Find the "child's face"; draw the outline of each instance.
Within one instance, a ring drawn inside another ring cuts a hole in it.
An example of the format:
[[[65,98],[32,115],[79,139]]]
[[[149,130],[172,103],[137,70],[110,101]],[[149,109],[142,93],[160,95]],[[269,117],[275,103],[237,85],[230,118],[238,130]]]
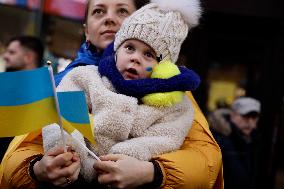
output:
[[[152,72],[152,68],[158,63],[157,60],[156,54],[152,48],[148,45],[141,41],[135,39],[131,39],[126,41],[125,41],[119,48],[117,52],[117,59],[116,66],[119,71],[126,80],[139,79],[143,79],[148,78],[150,77]]]

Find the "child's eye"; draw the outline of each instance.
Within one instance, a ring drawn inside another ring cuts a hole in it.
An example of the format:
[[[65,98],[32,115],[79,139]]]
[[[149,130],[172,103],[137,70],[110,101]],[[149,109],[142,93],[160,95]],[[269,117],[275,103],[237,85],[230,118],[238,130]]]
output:
[[[154,58],[155,57],[153,53],[149,52],[146,52],[145,55],[149,58]]]
[[[131,52],[135,50],[133,46],[132,45],[129,45],[125,46],[125,49],[129,52]]]

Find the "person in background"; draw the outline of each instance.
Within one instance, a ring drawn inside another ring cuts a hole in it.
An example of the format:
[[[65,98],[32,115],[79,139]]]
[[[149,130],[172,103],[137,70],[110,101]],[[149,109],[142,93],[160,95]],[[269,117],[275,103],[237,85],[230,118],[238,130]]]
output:
[[[248,189],[255,188],[254,182],[255,182],[256,165],[259,154],[259,135],[257,131],[257,125],[261,111],[261,105],[259,101],[250,97],[240,97],[235,100],[230,108],[223,108],[215,110],[208,118],[211,130],[222,151],[224,171],[224,185],[226,189],[236,189],[243,188]]]
[[[4,52],[2,57],[4,61],[5,65],[5,71],[8,72],[34,69],[42,66],[42,61],[43,57],[44,47],[41,41],[37,37],[29,36],[17,36],[12,38],[8,41],[6,49]],[[0,158],[1,160],[9,144],[12,139],[12,137],[8,137],[4,138],[0,138],[1,147],[0,148]]]
[[[179,150],[154,157],[151,161],[140,161],[135,158],[120,154],[108,155],[99,158],[103,161],[95,163],[96,169],[104,170],[98,176],[98,180],[100,184],[106,185],[116,188],[136,188],[143,185],[146,188],[184,188],[188,189],[201,188],[208,189],[212,188],[217,189],[223,189],[222,162],[221,151],[210,131],[206,120],[193,97],[190,91],[187,95],[193,105],[194,113],[194,118],[191,129]],[[0,168],[0,187],[7,188],[37,188],[39,180],[47,182],[57,186],[66,187],[78,178],[81,165],[79,157],[70,150],[65,153],[63,148],[58,148],[51,151],[46,154],[43,153],[42,139],[41,132],[35,132],[23,136],[15,137],[5,155]],[[119,29],[124,19],[131,15],[136,10],[150,1],[136,0],[91,0],[87,2],[86,14],[85,33],[87,41],[82,46],[78,52],[77,58],[62,72],[55,78],[58,85],[63,77],[71,70],[78,66],[97,65],[101,59],[104,49],[114,40],[115,34]],[[172,4],[176,4],[176,1],[171,0],[167,1]],[[194,1],[198,6],[200,1]]]
[[[36,37],[30,36],[18,36],[10,39],[7,44],[7,47],[3,55],[3,58],[5,62],[6,71],[9,72],[14,71],[29,70],[37,68],[42,66],[43,64],[43,59],[44,47],[41,41],[41,40]]]

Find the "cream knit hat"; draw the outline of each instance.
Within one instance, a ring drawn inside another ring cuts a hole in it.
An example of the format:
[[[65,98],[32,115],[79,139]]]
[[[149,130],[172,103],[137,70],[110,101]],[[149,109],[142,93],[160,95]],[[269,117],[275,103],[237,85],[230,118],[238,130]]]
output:
[[[115,38],[114,47],[115,52],[123,42],[129,39],[136,39],[140,40],[144,42],[153,48],[159,58],[160,56],[162,60],[170,60],[176,63],[180,50],[182,44],[186,37],[188,33],[189,29],[197,25],[201,15],[201,11],[200,4],[199,0],[151,0],[151,3],[141,8],[135,12],[129,17],[124,21],[120,29],[117,33]]]

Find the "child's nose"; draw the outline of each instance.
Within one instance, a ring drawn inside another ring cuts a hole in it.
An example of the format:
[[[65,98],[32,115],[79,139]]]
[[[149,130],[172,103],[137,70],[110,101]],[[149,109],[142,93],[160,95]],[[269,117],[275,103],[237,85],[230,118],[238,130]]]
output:
[[[141,62],[140,57],[142,57],[138,54],[140,53],[134,53],[131,57],[131,59],[130,57],[131,62],[138,64],[142,63]]]

